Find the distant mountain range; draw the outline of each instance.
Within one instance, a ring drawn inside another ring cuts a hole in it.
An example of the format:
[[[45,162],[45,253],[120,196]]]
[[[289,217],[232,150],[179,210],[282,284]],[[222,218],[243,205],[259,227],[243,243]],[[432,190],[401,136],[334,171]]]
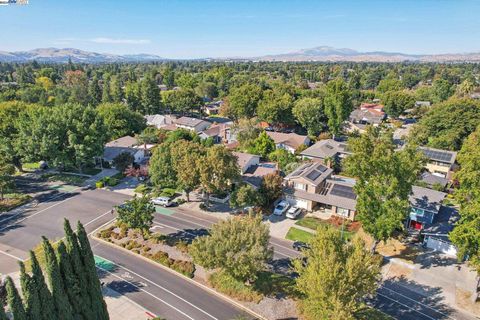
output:
[[[361,62],[399,62],[406,61],[429,62],[480,62],[480,52],[474,53],[443,54],[421,55],[379,51],[369,52],[362,52],[346,48],[336,48],[325,46],[322,46],[309,49],[305,49],[290,53],[242,58],[244,57],[226,58],[209,58],[208,60],[218,60],[223,61],[227,60],[254,61],[309,61],[338,62],[342,61]],[[0,62],[26,62],[35,60],[39,62],[66,63],[69,59],[73,62],[80,63],[135,62],[143,62],[169,60],[156,55],[146,54],[125,55],[105,54],[91,52],[70,48],[61,49],[53,48],[42,48],[29,51],[9,52],[0,51]],[[208,59],[194,59],[197,60],[206,60]]]
[[[378,51],[370,52],[360,52],[352,49],[344,48],[336,48],[325,46],[315,47],[315,48],[299,50],[299,51],[284,54],[270,55],[255,58],[256,60],[267,61],[330,61],[337,62],[341,61],[364,62],[397,62],[408,61],[431,62],[443,62],[480,61],[480,52],[474,53],[446,54],[420,55]]]
[[[26,62],[35,60],[39,62],[66,63],[69,59],[73,62],[79,63],[83,62],[88,63],[125,62],[140,62],[166,60],[166,59],[155,55],[145,54],[125,55],[105,54],[85,51],[71,48],[60,49],[54,48],[42,48],[29,51],[8,52],[0,51],[0,62]]]

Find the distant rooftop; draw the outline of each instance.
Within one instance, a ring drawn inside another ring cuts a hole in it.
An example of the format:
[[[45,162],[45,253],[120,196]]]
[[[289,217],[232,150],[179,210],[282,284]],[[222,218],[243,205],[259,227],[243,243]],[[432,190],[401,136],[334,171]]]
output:
[[[317,162],[311,162],[304,164],[288,175],[287,175],[285,179],[303,178],[315,185],[319,185],[323,181],[333,172],[333,170]]]
[[[447,163],[454,164],[457,154],[456,152],[426,147],[419,147],[419,150],[423,152],[423,153],[428,159],[441,162]]]

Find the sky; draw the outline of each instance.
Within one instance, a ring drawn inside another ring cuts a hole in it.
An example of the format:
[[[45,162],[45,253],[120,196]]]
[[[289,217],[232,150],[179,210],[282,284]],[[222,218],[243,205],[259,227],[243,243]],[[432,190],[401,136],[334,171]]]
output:
[[[290,52],[320,46],[330,46],[338,48],[349,48],[361,51],[383,51],[422,54],[480,52],[480,0],[254,0],[96,0],[30,0],[26,6],[14,5],[0,6],[0,51],[18,51],[49,47],[72,48],[104,53],[125,54],[149,53],[168,58],[248,57]]]

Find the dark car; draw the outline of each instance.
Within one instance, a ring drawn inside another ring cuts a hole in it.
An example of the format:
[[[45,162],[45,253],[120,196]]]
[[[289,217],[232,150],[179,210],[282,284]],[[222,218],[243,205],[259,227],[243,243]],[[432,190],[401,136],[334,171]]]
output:
[[[310,248],[310,247],[307,243],[299,241],[295,241],[292,246],[295,250],[299,251]]]

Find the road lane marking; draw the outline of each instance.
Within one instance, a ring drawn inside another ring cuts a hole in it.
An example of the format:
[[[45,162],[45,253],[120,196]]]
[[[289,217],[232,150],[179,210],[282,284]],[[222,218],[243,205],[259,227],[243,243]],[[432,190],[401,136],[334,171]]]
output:
[[[282,248],[286,249],[293,252],[297,255],[299,253],[296,251],[292,248],[287,247],[277,243],[273,241],[270,241],[272,245]],[[293,255],[292,258],[294,258]],[[272,240],[272,237],[271,238]]]
[[[113,273],[98,266],[97,267],[97,268],[121,280],[128,283],[139,290],[149,295],[155,299],[163,303],[189,319],[194,320],[196,320],[195,319],[191,317],[171,304],[158,297],[133,283]]]
[[[455,320],[455,318],[453,318],[446,314],[441,312],[434,308],[416,300],[402,294],[385,286],[386,285],[382,285],[381,288],[386,289],[402,297],[412,301],[413,302],[429,309],[448,318]],[[406,289],[408,289],[407,287]]]
[[[70,200],[74,198],[75,197],[70,197],[48,207],[36,212],[35,213],[17,221],[13,224],[8,224],[0,229],[0,231],[3,231],[9,227],[15,225],[35,216],[51,208]],[[23,212],[19,212],[19,213],[8,217],[2,220],[0,220],[0,223],[10,220],[19,215],[25,212],[24,210]],[[64,195],[63,193],[55,197],[47,199],[48,201],[53,200],[61,196],[63,196],[70,193],[65,193]],[[40,202],[43,203],[47,201],[45,201]]]
[[[19,261],[25,261],[25,260],[14,255],[10,254],[7,252],[0,250],[0,254],[1,253],[15,259]]]
[[[203,228],[210,228],[211,226],[212,225],[205,226],[207,225],[202,225],[202,224],[186,220],[187,219],[181,219],[183,218],[176,217],[173,215],[168,217],[172,218],[186,222]],[[212,223],[210,224],[214,224],[216,223]]]
[[[177,213],[181,215],[183,215],[190,218],[191,217],[192,217],[199,220],[210,223],[211,224],[217,223],[217,222],[222,220],[219,218],[214,217],[214,218],[216,221],[215,222],[207,219],[197,217],[195,214],[187,214],[180,211],[176,211],[175,209],[175,213]]]
[[[377,292],[377,295],[379,295],[396,303],[412,311],[420,314],[430,319],[435,320],[439,320],[437,319],[432,317],[423,313],[423,312],[416,310],[413,308],[394,299],[382,294]]]
[[[100,257],[103,259],[110,262],[127,271],[132,274],[133,274],[142,279],[163,290],[172,295],[191,306],[196,309],[200,311],[211,318],[215,320],[220,320],[215,317],[202,309],[189,302],[173,292],[158,284],[152,281],[125,267],[117,264],[103,257]]]

